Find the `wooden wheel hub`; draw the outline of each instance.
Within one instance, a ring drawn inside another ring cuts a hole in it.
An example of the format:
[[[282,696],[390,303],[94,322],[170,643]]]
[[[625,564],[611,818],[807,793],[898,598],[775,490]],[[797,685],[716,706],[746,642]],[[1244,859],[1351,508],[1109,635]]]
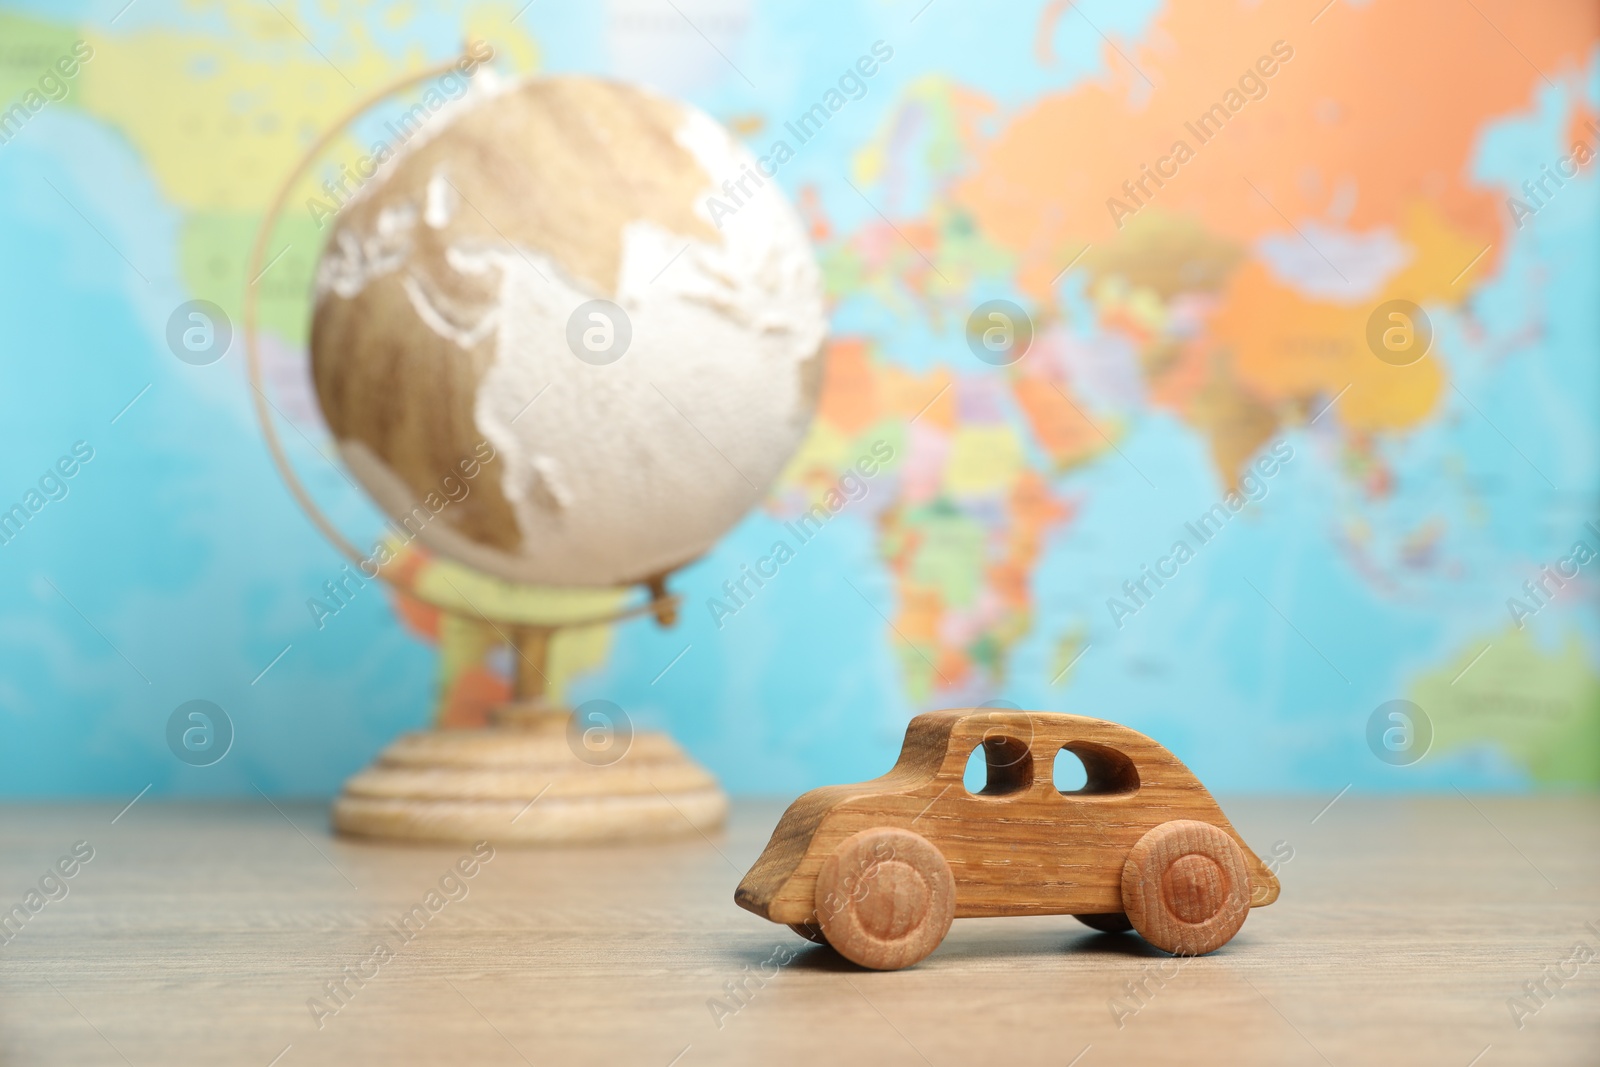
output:
[[[863,875],[861,898],[855,905],[855,916],[865,933],[880,940],[895,940],[905,937],[928,911],[932,892],[927,882],[915,868],[901,861],[891,860],[877,864]]]
[[[1170,912],[1181,921],[1192,924],[1201,923],[1215,915],[1225,901],[1228,888],[1226,876],[1216,862],[1203,855],[1192,853],[1175,860],[1167,869],[1162,878],[1162,900]]]
[[[1227,832],[1213,825],[1193,820],[1172,820],[1150,830],[1133,846],[1123,867],[1122,892],[1124,910],[1135,931],[1156,947],[1178,955],[1199,955],[1213,951],[1234,937],[1249,912],[1249,877],[1243,850]]]
[[[955,908],[955,881],[948,862],[939,850],[919,834],[903,829],[876,828],[858,832],[844,841],[823,863],[815,888],[816,917],[826,942],[850,961],[872,969],[891,970],[909,966],[926,957],[942,941],[953,920]]]

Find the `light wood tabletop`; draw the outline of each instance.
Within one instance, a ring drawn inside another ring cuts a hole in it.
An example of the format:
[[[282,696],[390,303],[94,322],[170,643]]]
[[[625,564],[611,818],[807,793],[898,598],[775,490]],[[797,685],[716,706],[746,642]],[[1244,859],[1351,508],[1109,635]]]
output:
[[[1321,797],[1223,799],[1224,810],[1263,859],[1278,856],[1282,898],[1253,912],[1236,938],[1212,956],[1178,961],[1127,935],[1098,934],[1068,917],[957,920],[943,946],[911,970],[866,972],[735,906],[731,894],[778,819],[782,803],[737,801],[727,831],[666,845],[548,850],[380,845],[331,838],[325,804],[141,801],[0,808],[0,906],[11,916],[0,951],[0,1064],[523,1064],[609,1063],[685,1067],[707,1064],[1309,1064],[1547,1065],[1600,1063],[1600,799],[1446,796],[1421,798]]]

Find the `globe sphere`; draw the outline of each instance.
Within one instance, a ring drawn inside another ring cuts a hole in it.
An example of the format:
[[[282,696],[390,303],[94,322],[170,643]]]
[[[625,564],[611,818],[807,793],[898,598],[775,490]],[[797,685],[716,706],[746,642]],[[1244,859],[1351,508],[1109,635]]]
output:
[[[548,77],[481,86],[418,130],[340,209],[318,265],[311,348],[316,394],[343,461],[407,540],[414,538],[448,558],[510,582],[606,587],[656,577],[701,555],[758,501],[800,443],[816,404],[826,328],[821,276],[799,217],[782,192],[723,126],[691,107],[630,86],[588,77]]]

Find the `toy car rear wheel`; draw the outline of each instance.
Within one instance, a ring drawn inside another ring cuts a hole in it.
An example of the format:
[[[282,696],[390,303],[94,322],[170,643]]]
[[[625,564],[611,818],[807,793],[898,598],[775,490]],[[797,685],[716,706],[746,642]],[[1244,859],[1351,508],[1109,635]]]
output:
[[[1126,913],[1117,913],[1087,914],[1073,915],[1076,919],[1088,926],[1103,933],[1114,934],[1124,933],[1134,928]]]
[[[876,828],[860,831],[843,842],[823,863],[815,889],[816,916],[827,942],[844,957],[861,966],[878,970],[900,969],[919,962],[940,945],[954,918],[955,882],[948,862],[936,847],[916,832],[893,828]]]
[[[803,938],[816,944],[823,945],[829,944],[825,935],[819,925],[812,923],[792,923],[788,925],[791,930]]]
[[[1199,955],[1211,952],[1233,938],[1249,912],[1250,884],[1243,850],[1229,834],[1216,826],[1193,820],[1171,820],[1150,830],[1134,845],[1124,865],[1122,880],[1123,908],[1134,929],[1152,945],[1177,955]]]

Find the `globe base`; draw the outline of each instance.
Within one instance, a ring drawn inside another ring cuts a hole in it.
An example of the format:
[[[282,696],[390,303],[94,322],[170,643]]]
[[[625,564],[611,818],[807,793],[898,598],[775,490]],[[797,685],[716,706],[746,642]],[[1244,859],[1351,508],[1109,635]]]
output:
[[[351,777],[332,807],[333,829],[345,835],[403,841],[470,843],[482,840],[533,845],[658,841],[697,836],[724,824],[728,800],[715,779],[664,733],[637,733],[618,751],[599,754],[585,750],[566,728],[571,716],[541,707],[532,722],[494,725],[486,729],[418,731],[401,736],[384,750],[373,765]]]

